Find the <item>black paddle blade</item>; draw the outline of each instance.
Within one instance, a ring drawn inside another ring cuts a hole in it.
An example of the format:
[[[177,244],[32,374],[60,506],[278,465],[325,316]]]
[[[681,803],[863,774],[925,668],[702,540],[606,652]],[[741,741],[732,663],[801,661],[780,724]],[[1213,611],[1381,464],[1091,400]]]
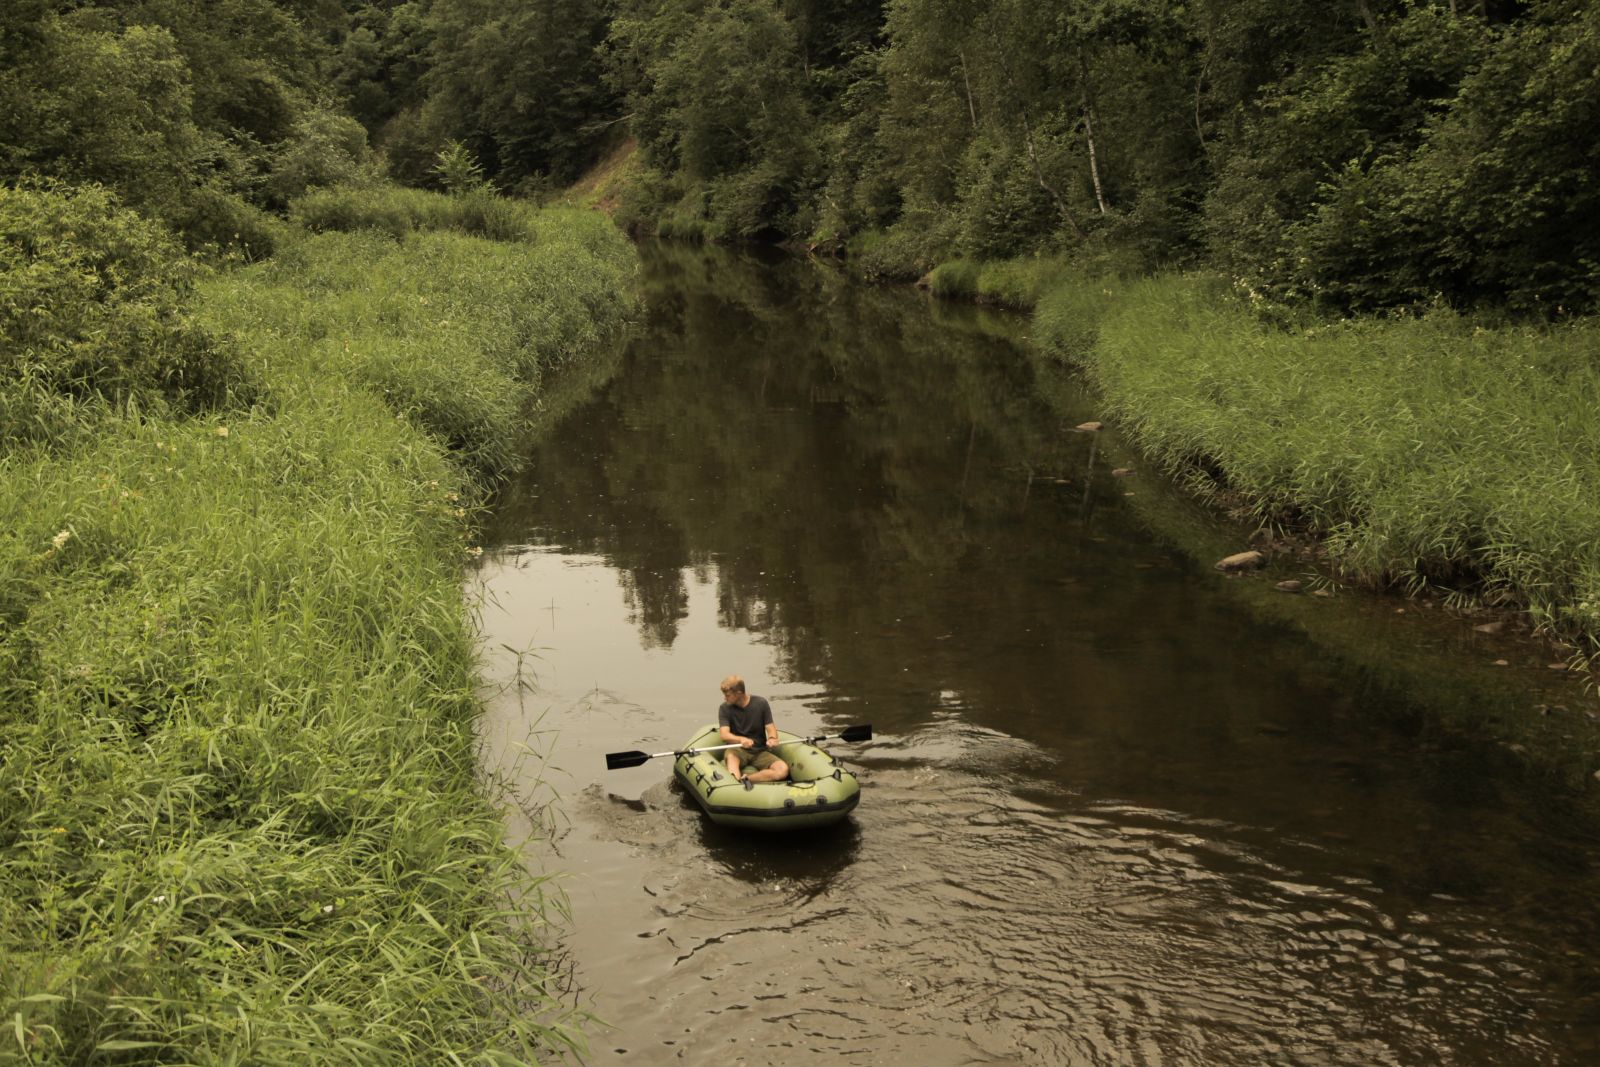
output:
[[[643,765],[647,761],[652,758],[650,754],[640,751],[628,751],[606,754],[606,761],[607,769],[612,770]]]
[[[846,727],[838,736],[841,741],[851,742],[871,740],[873,736],[872,726],[868,724]]]

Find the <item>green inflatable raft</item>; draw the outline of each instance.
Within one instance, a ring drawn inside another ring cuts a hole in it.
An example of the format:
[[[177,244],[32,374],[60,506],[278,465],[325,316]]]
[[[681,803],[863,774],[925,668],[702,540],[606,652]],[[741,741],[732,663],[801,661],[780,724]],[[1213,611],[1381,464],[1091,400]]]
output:
[[[723,745],[717,726],[708,726],[686,742],[673,763],[676,778],[716,824],[765,830],[785,830],[821,827],[841,821],[859,803],[859,781],[810,739],[779,731],[780,743],[772,750],[789,765],[790,775],[786,781],[765,783],[739,783],[728,774],[724,750],[699,752],[688,750]]]

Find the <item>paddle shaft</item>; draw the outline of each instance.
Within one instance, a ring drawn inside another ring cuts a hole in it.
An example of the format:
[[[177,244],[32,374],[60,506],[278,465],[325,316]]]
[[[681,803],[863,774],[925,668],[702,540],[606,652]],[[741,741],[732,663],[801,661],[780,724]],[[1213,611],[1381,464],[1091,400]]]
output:
[[[700,748],[653,753],[635,751],[606,754],[607,768],[612,770],[641,765],[651,759],[666,756],[680,756],[747,747],[741,744],[727,744]],[[810,744],[833,738],[847,741],[870,740],[872,735],[870,725],[848,727],[837,735],[822,735],[785,741],[781,740],[773,745],[760,745],[750,746],[752,751],[775,749],[787,744],[800,743]]]
[[[747,747],[739,743],[735,743],[691,749],[649,754],[651,759],[661,756],[671,756],[692,755],[722,750]],[[797,739],[790,741],[780,741],[775,744],[769,745],[758,744],[750,747],[751,751],[758,751],[776,748],[790,743],[810,743],[826,739],[823,737]]]

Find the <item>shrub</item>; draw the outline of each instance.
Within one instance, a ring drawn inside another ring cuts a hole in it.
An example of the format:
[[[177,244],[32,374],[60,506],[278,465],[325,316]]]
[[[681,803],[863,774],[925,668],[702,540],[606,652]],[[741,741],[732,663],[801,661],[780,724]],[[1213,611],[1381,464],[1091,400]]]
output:
[[[172,216],[171,223],[190,249],[207,253],[236,253],[251,261],[263,259],[272,254],[280,238],[281,222],[263,210],[226,191],[213,182],[194,189]]]
[[[114,197],[100,186],[69,190],[54,185],[0,190],[0,388],[41,398],[47,394],[139,405],[171,403],[190,411],[252,396],[241,361],[231,343],[193,323],[185,308],[199,268],[160,227],[119,206]]]
[[[870,230],[854,235],[846,244],[846,252],[853,269],[863,277],[874,280],[913,280],[927,273],[950,248],[954,220],[927,212],[911,214],[886,230]]]
[[[271,171],[265,183],[265,192],[269,203],[280,208],[313,188],[344,184],[356,184],[372,173],[373,163],[364,128],[355,119],[324,108],[314,108],[296,122],[288,139],[274,151]]]

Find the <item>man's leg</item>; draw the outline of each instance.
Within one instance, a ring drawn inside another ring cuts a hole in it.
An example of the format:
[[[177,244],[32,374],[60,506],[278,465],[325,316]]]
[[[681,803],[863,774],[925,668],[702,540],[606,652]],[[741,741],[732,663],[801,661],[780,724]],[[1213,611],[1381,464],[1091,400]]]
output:
[[[731,776],[736,780],[740,780],[741,776],[740,772],[741,764],[740,749],[731,749],[726,753],[725,762]]]
[[[788,776],[789,770],[786,763],[769,752],[764,752],[753,763],[758,769],[747,775],[748,780],[754,783],[759,783],[781,781]]]

